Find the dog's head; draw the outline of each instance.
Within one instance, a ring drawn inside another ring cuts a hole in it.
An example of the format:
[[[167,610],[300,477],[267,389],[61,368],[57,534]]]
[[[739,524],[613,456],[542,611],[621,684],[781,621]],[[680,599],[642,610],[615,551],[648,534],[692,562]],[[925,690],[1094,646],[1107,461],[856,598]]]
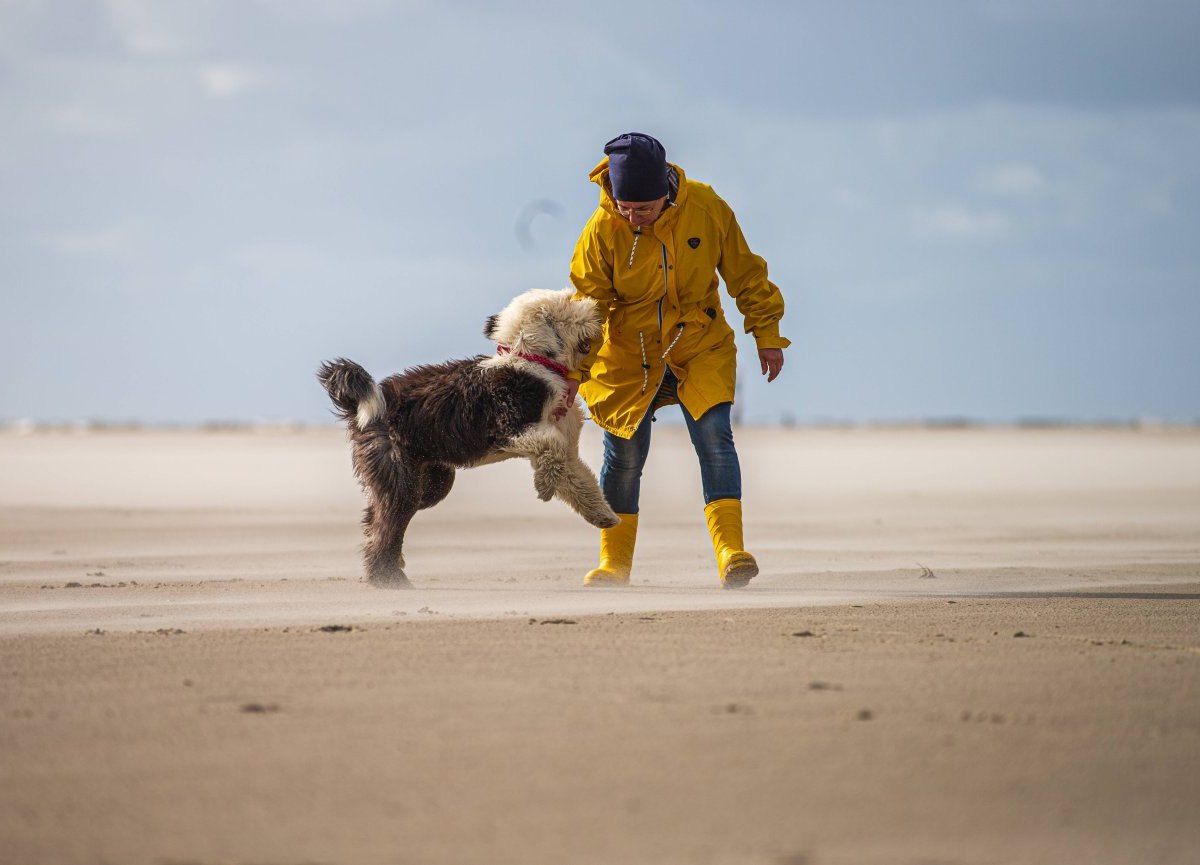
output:
[[[586,298],[575,300],[573,289],[552,290],[534,289],[515,297],[503,311],[487,318],[483,335],[516,353],[535,354],[550,358],[572,370],[577,369],[600,333],[600,321],[595,302]]]

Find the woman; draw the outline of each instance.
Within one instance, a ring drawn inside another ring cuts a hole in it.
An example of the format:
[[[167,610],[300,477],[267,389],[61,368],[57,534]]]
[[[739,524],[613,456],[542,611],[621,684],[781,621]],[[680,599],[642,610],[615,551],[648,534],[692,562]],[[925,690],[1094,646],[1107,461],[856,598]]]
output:
[[[582,232],[573,256],[570,277],[578,295],[596,299],[605,319],[601,337],[574,377],[595,421],[605,432],[601,487],[622,523],[601,533],[600,565],[585,576],[584,585],[628,585],[637,530],[641,473],[649,450],[653,412],[663,405],[679,403],[700,463],[706,515],[722,586],[742,587],[759,572],[755,558],[743,548],[740,468],[730,425],[736,368],[736,341],[720,304],[718,273],[757,343],[761,371],[773,382],[783,366],[783,350],[791,343],[778,330],[785,306],[779,289],[768,280],[766,262],[750,251],[730,207],[707,185],[686,178],[681,168],[667,163],[663,146],[650,135],[629,132],[606,143],[602,160],[589,177],[600,186],[600,203]]]

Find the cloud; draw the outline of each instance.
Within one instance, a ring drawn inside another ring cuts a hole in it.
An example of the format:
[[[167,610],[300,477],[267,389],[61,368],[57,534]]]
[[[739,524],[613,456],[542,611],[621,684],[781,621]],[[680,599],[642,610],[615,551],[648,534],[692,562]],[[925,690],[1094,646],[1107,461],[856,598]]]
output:
[[[56,128],[71,134],[91,136],[111,136],[121,134],[125,129],[125,123],[114,114],[92,105],[82,104],[72,104],[49,111],[50,120]]]
[[[397,11],[408,13],[425,11],[437,5],[431,0],[262,0],[261,4],[275,15],[302,20],[313,20],[325,22],[342,22],[381,17]]]
[[[237,96],[262,83],[262,76],[248,67],[235,64],[213,64],[199,67],[197,75],[207,95],[213,98],[227,98]]]
[[[122,222],[96,229],[70,230],[56,232],[44,236],[43,241],[58,254],[70,256],[120,258],[130,255],[137,245],[137,230],[131,222]]]
[[[934,239],[965,240],[977,240],[993,238],[1005,234],[1010,226],[1010,220],[1005,214],[995,211],[975,209],[956,203],[942,203],[931,206],[915,208],[908,215],[909,226],[918,236]]]
[[[164,56],[178,53],[185,44],[181,17],[175,14],[179,9],[176,3],[157,2],[153,0],[105,0],[104,4],[110,20],[128,49],[135,54],[153,56]]]
[[[1046,185],[1045,179],[1037,167],[1027,163],[1011,163],[994,166],[984,171],[979,178],[979,186],[983,191],[1002,196],[1020,197],[1034,195],[1042,192]]]

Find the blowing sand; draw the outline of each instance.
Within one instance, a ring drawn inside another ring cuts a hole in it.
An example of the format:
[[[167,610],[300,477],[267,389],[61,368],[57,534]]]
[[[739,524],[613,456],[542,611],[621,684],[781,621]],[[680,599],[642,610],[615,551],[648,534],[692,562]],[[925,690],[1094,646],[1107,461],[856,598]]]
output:
[[[741,593],[717,589],[693,458],[682,429],[659,425],[645,483],[633,588],[586,590],[577,584],[596,556],[596,532],[560,504],[537,502],[527,466],[515,462],[462,473],[447,501],[413,520],[406,552],[413,591],[376,591],[358,579],[358,494],[341,432],[0,434],[0,863],[770,863],[776,865],[1019,863],[1196,863],[1200,853],[1200,433],[1081,431],[740,431],[749,537],[764,573]],[[584,456],[598,465],[598,440],[590,429]]]

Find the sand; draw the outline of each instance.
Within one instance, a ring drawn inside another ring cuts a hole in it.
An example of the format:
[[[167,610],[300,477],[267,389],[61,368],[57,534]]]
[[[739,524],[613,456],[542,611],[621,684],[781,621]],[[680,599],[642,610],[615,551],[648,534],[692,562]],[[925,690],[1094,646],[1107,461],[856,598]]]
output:
[[[407,551],[412,591],[378,591],[359,581],[357,550],[360,500],[340,431],[3,433],[0,445],[0,863],[676,863],[1195,863],[1200,847],[1200,435],[1193,431],[1047,430],[738,430],[746,483],[748,539],[765,572],[742,593],[717,589],[703,524],[697,473],[681,428],[659,425],[647,475],[634,587],[585,591],[577,582],[596,555],[595,532],[560,504],[536,501],[528,468],[516,462],[463,473],[447,502],[413,520]],[[589,429],[584,456],[598,464],[598,439]]]

